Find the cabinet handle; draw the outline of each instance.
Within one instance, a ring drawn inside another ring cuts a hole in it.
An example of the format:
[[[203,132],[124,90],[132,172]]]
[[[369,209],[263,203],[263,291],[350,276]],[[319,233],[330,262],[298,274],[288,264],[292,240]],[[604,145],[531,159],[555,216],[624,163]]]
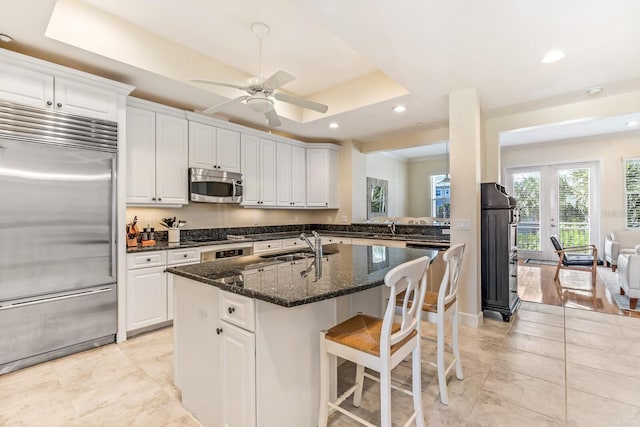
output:
[[[60,108],[62,107],[62,103],[57,103],[57,107]]]
[[[221,328],[216,328],[216,332],[219,336],[223,331],[223,329]]]
[[[325,202],[325,206],[328,206],[328,202]]]
[[[152,201],[156,201],[156,197],[152,197]]]
[[[47,101],[46,104],[47,106],[51,106],[53,104],[52,101]]]
[[[233,314],[235,312],[235,308],[230,306],[229,308],[228,306],[228,312],[229,314]]]
[[[183,257],[186,258],[188,257],[188,254],[184,254]]]
[[[163,200],[159,197],[158,200],[159,201]]]
[[[271,248],[271,245],[266,246],[269,248]]]
[[[147,258],[146,261],[147,262],[151,262],[151,258]]]

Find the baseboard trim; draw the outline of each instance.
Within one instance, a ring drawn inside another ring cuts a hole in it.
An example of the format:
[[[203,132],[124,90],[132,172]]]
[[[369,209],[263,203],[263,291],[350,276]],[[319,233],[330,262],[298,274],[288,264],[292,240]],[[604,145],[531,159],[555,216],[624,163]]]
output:
[[[477,314],[473,314],[469,313],[459,312],[459,319],[461,324],[475,328],[480,328],[483,324],[483,311]]]

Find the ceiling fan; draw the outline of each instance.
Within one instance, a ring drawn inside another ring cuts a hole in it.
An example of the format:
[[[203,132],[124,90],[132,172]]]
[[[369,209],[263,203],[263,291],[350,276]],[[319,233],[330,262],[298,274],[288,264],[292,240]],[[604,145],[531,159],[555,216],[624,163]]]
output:
[[[250,26],[259,41],[259,76],[250,78],[245,86],[196,78],[190,80],[190,81],[245,90],[247,94],[208,108],[202,112],[206,114],[217,111],[228,105],[239,103],[244,103],[254,111],[264,113],[270,128],[282,125],[274,106],[274,99],[323,113],[329,109],[327,105],[322,104],[284,93],[276,92],[277,89],[294,80],[295,77],[283,71],[278,71],[265,80],[262,74],[262,41],[269,31],[269,27],[265,23],[256,22]]]

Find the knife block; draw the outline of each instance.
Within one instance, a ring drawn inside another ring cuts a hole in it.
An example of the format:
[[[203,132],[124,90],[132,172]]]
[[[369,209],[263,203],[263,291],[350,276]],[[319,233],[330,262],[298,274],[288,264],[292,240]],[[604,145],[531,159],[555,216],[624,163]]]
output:
[[[136,234],[136,237],[132,238],[127,238],[127,247],[135,247],[138,245],[137,236]]]

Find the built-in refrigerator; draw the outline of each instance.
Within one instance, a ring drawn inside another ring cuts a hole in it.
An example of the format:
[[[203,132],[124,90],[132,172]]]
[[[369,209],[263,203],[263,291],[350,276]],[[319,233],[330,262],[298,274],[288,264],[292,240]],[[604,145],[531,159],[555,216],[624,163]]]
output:
[[[494,182],[481,184],[481,271],[482,309],[500,313],[504,321],[509,321],[511,316],[515,311],[520,301],[518,296],[517,281],[518,260],[517,255],[517,225],[519,221],[519,212],[515,198],[508,194],[503,186]]]
[[[115,241],[117,124],[0,101],[0,374],[92,347],[114,342],[117,325],[116,298],[116,248]]]

